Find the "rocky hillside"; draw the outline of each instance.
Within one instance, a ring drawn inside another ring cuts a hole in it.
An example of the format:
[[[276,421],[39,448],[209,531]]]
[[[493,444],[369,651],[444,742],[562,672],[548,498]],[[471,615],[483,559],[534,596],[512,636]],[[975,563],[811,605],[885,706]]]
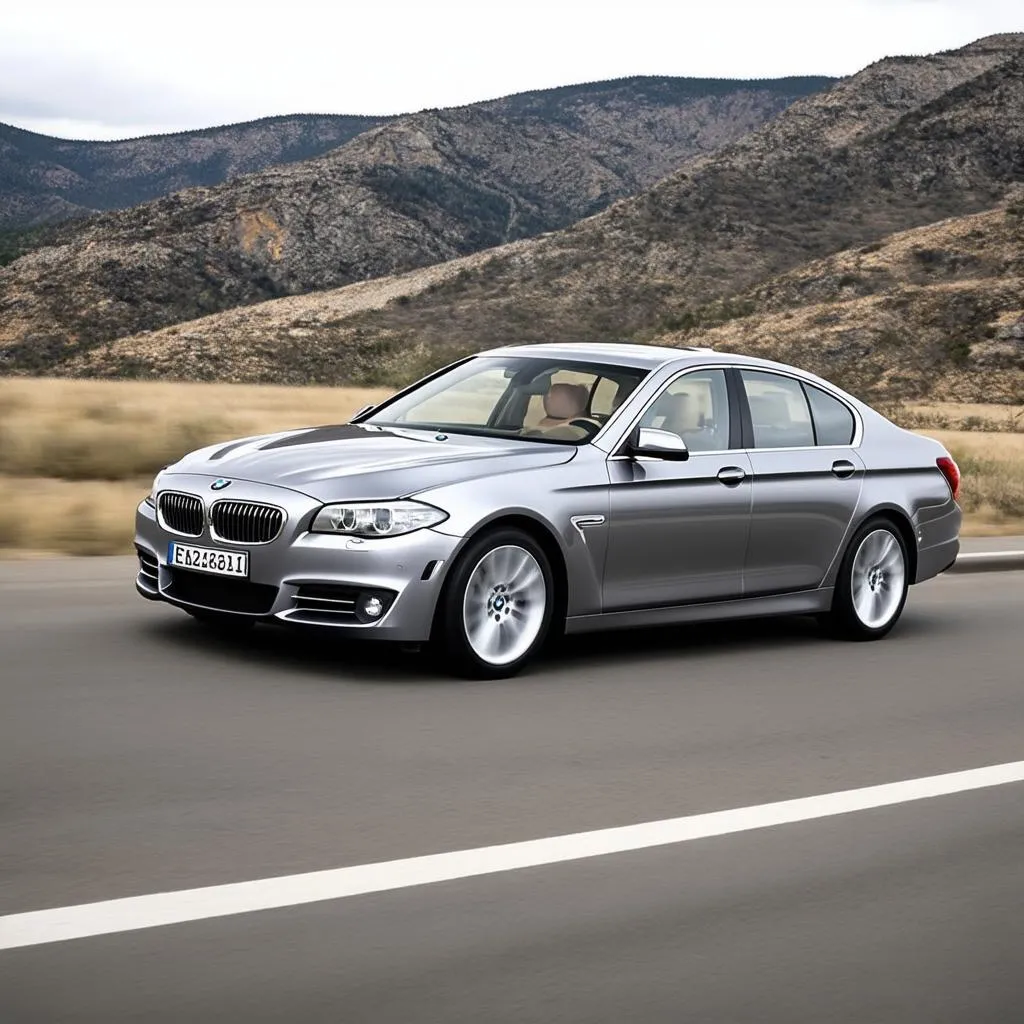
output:
[[[692,313],[693,326],[657,338],[661,344],[707,345],[723,351],[741,351],[798,364],[834,380],[869,400],[888,402],[927,397],[950,401],[1024,404],[1024,190],[1020,188],[1008,204],[991,211],[948,220],[912,230],[805,265],[730,300],[712,303]]]
[[[12,231],[100,211],[129,207],[191,186],[210,185],[272,165],[309,159],[338,147],[363,132],[392,118],[337,115],[297,115],[271,118],[203,130],[107,142],[62,140],[0,124],[0,230]]]
[[[795,104],[766,127],[710,156],[696,159],[645,193],[561,232],[483,253],[436,269],[428,281],[416,274],[374,285],[270,303],[127,340],[64,365],[62,372],[114,374],[164,373],[198,378],[373,383],[388,383],[465,351],[510,341],[623,337],[647,340],[673,332],[678,340],[704,331],[715,345],[751,346],[825,370],[867,395],[926,393],[932,385],[973,388],[972,397],[994,399],[983,377],[969,374],[984,367],[1012,370],[1021,290],[1019,200],[978,219],[966,215],[1000,204],[1024,174],[1024,36],[989,38],[953,53],[882,61],[830,90]],[[887,240],[895,231],[947,222]]]
[[[588,339],[651,335],[686,324],[692,311],[714,298],[736,294],[804,262],[902,230],[995,206],[1011,183],[1024,177],[1024,35],[989,39],[949,54],[884,60],[821,94],[795,104],[765,127],[711,155],[690,162],[646,192],[515,252],[501,254],[438,288],[359,321],[363,333],[459,348],[548,337]],[[345,332],[338,328],[337,344],[345,345]]]
[[[272,168],[210,188],[189,189],[137,207],[64,228],[53,241],[0,271],[0,345],[16,346],[15,366],[48,367],[69,345],[79,348],[261,299],[322,289],[426,265],[564,226],[648,186],[691,157],[735,141],[800,98],[829,84],[824,78],[749,83],[639,78],[521,95],[462,108],[411,115],[366,132],[320,158]]]
[[[445,346],[421,344],[360,329],[359,320],[394,303],[401,305],[474,271],[497,253],[514,253],[530,245],[529,240],[520,242],[396,275],[381,277],[335,289],[252,304],[82,350],[70,350],[49,371],[60,375],[121,378],[149,378],[300,385],[348,383],[400,386],[433,370],[453,352]]]
[[[955,401],[1024,403],[1024,192],[1021,188],[1008,205],[910,230],[800,266],[744,293],[692,309],[686,327],[653,337],[659,344],[708,346],[789,361],[829,377],[870,401],[885,403],[924,397]],[[121,341],[81,355],[63,367],[65,373],[93,376],[149,376],[292,383],[348,381],[397,385],[428,370],[452,352],[418,343],[410,347],[356,326],[368,315],[397,301],[400,305],[477,269],[494,254],[484,253],[410,273],[317,294],[262,303]],[[344,349],[333,338],[339,324],[350,327]],[[514,258],[532,243],[507,246],[502,255]]]

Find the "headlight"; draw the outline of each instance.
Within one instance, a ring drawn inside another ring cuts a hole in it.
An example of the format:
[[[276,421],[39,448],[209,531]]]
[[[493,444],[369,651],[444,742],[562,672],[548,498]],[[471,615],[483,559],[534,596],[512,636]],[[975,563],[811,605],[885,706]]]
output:
[[[144,501],[146,505],[156,508],[156,497],[158,492],[162,474],[170,466],[164,466],[156,475],[153,481],[149,492]]]
[[[432,506],[414,501],[394,501],[390,502],[359,502],[327,505],[318,512],[311,527],[312,532],[334,533],[353,536],[370,537],[394,536],[437,525],[448,518],[448,514]]]

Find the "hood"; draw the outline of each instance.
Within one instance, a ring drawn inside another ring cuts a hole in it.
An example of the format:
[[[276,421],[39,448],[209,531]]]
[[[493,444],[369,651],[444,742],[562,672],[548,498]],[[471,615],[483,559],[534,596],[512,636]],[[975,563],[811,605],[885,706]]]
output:
[[[576,447],[521,440],[382,428],[348,424],[259,436],[208,447],[191,453],[164,471],[168,474],[185,473],[286,487],[322,501],[394,499],[436,487],[510,472],[563,464],[575,457]]]

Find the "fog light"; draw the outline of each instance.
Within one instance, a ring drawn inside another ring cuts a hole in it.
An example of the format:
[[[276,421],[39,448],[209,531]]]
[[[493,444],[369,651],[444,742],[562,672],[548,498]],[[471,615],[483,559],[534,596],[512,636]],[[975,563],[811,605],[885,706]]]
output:
[[[361,618],[372,620],[379,618],[384,610],[384,605],[380,598],[372,595],[361,595],[359,599],[358,608]]]

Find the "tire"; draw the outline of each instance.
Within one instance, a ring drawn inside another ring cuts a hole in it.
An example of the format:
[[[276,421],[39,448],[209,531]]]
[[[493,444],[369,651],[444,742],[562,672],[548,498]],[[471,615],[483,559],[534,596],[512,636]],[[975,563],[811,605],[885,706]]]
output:
[[[256,623],[251,618],[225,613],[195,609],[185,609],[190,616],[207,627],[224,635],[237,635],[242,634],[253,628]]]
[[[909,561],[906,545],[897,527],[888,519],[877,517],[866,521],[857,531],[846,550],[838,572],[831,611],[823,618],[827,631],[839,639],[862,641],[881,639],[893,628],[903,611],[909,588]]]
[[[432,643],[433,655],[445,668],[463,677],[482,679],[506,678],[515,675],[543,646],[551,626],[555,599],[554,578],[549,560],[537,542],[525,532],[512,528],[502,528],[487,532],[470,542],[453,568],[440,599]]]

